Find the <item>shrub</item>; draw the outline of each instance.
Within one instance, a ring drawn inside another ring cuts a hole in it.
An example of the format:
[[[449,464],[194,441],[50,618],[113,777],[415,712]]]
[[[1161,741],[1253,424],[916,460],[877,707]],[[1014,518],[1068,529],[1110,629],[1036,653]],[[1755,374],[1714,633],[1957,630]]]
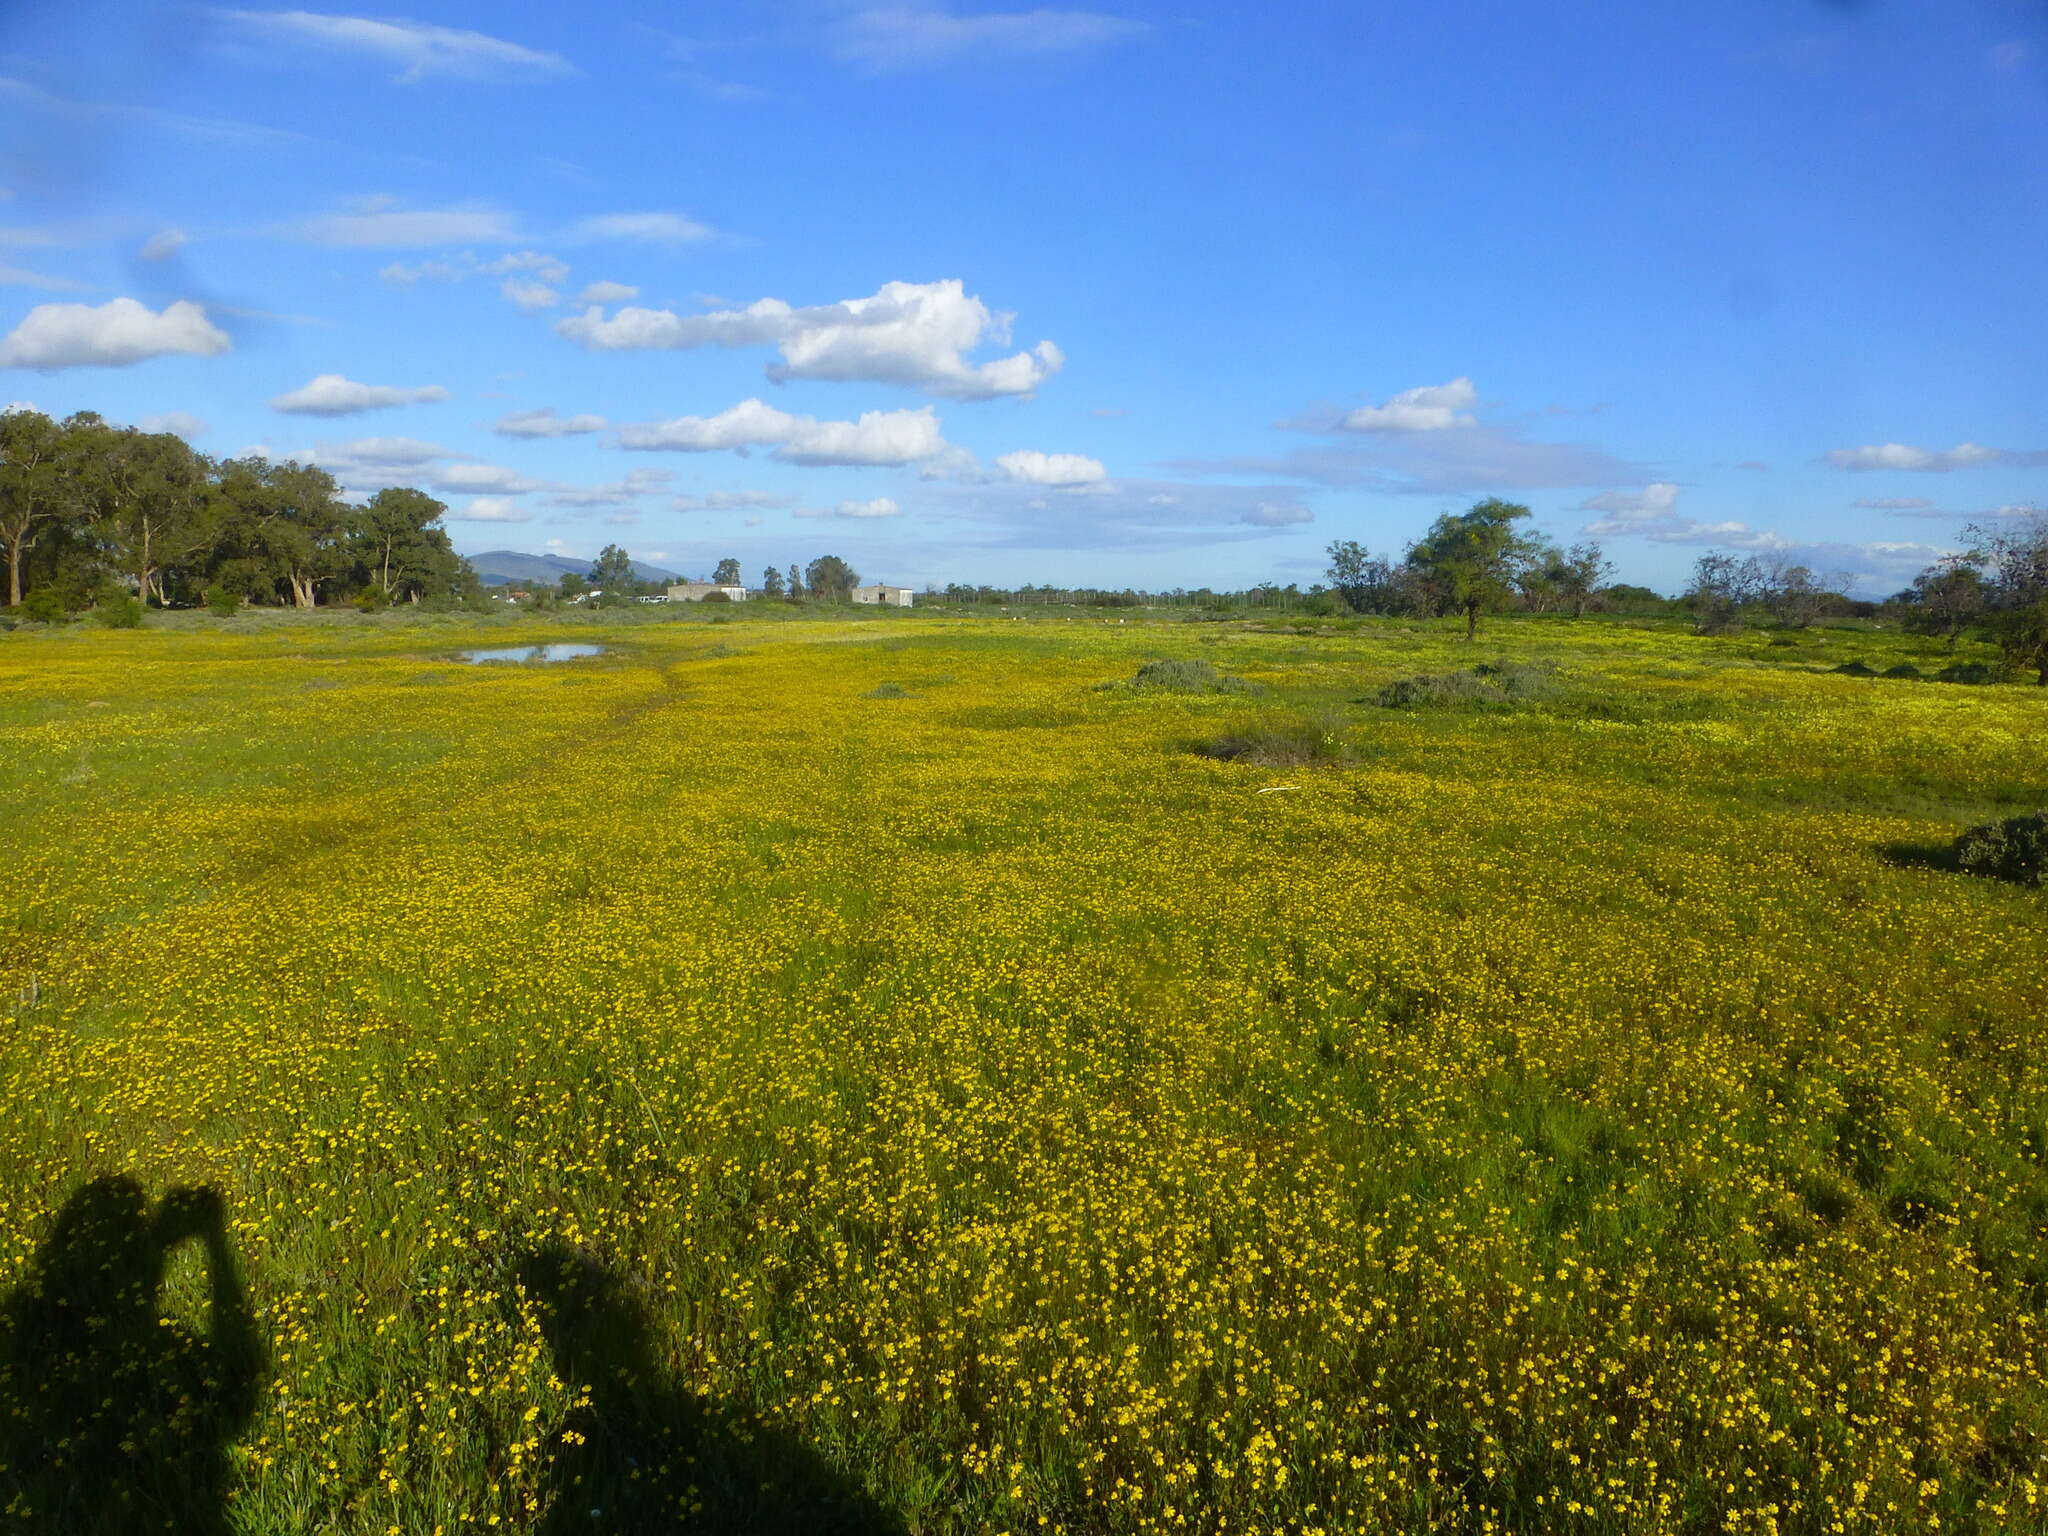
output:
[[[1966,662],[1953,664],[1945,668],[1937,675],[1939,681],[1958,684],[1973,685],[1991,684],[2001,680],[2000,670],[1984,662]]]
[[[374,586],[365,588],[352,599],[352,604],[359,612],[372,613],[380,611],[388,606],[388,601],[382,590]]]
[[[1926,676],[1920,669],[1910,663],[1901,663],[1884,671],[1881,676],[1888,679],[1896,679],[1915,680],[1922,679]]]
[[[1373,700],[1381,708],[1414,708],[1513,704],[1546,698],[1557,690],[1555,667],[1548,663],[1519,663],[1502,661],[1455,673],[1416,676],[1387,684]]]
[[[66,609],[61,597],[53,588],[42,587],[30,592],[23,600],[19,611],[24,619],[34,622],[53,625],[64,622],[67,617]]]
[[[205,589],[205,606],[213,616],[221,618],[233,617],[242,605],[240,595],[224,585],[215,584]]]
[[[1831,669],[1835,674],[1859,677],[1870,677],[1878,675],[1875,669],[1860,660],[1853,660]]]
[[[1344,736],[1345,721],[1331,712],[1300,716],[1274,717],[1252,721],[1231,732],[1196,745],[1196,753],[1213,759],[1276,768],[1337,765],[1350,761],[1353,753]]]
[[[701,601],[708,604],[728,604],[732,599],[723,591],[715,590],[704,594]]]
[[[91,611],[94,621],[105,627],[113,629],[132,629],[140,626],[143,620],[143,603],[132,594],[123,593],[105,598]]]
[[[1951,847],[1957,866],[1966,872],[2037,888],[2048,883],[2048,812],[2037,812],[1975,827],[1962,834]]]
[[[870,699],[885,700],[909,698],[914,696],[907,690],[894,682],[883,682],[861,696]]]
[[[1241,678],[1218,672],[1209,661],[1198,658],[1172,658],[1143,663],[1127,686],[1136,690],[1193,694],[1224,692],[1239,693],[1250,691],[1250,685]]]

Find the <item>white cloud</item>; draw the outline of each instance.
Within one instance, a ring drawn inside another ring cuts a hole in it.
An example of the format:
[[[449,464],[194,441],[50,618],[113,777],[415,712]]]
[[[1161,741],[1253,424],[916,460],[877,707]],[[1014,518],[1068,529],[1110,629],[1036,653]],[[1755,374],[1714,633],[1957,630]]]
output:
[[[0,286],[30,287],[50,291],[81,291],[88,285],[67,279],[50,276],[7,263],[0,263]]]
[[[142,260],[153,262],[164,261],[177,254],[187,243],[187,237],[182,230],[171,228],[152,235],[141,246],[138,253]]]
[[[531,520],[532,515],[527,509],[502,496],[479,496],[471,499],[464,508],[452,511],[448,515],[451,520],[480,522],[523,523]]]
[[[19,412],[36,412],[40,409],[34,402],[21,400],[14,400],[0,407],[0,415],[12,414]]]
[[[689,494],[676,496],[671,504],[673,511],[682,512],[727,510],[754,507],[780,507],[787,504],[788,498],[757,490],[744,489],[735,491],[717,491],[701,496]]]
[[[876,72],[935,67],[962,61],[997,61],[1024,56],[1044,56],[1082,52],[1144,33],[1149,28],[1141,22],[1090,11],[1042,9],[1018,12],[958,15],[941,4],[902,0],[858,9],[832,26],[825,37],[827,48],[841,59]]]
[[[1930,511],[1934,508],[1934,503],[1923,497],[1882,497],[1857,499],[1853,504],[1855,508],[1905,513]]]
[[[1829,451],[1827,461],[1838,468],[1851,471],[1886,470],[1941,472],[1993,463],[2008,457],[2002,451],[1966,442],[1948,450],[1930,450],[1896,442]]]
[[[1049,454],[1033,450],[1020,450],[998,456],[994,462],[1010,479],[1025,483],[1048,486],[1074,486],[1104,481],[1106,468],[1096,459],[1074,454]]]
[[[273,13],[225,12],[226,16],[265,45],[295,45],[319,51],[361,56],[395,68],[394,83],[413,84],[434,76],[475,81],[548,79],[576,73],[574,66],[558,54],[532,49],[481,33],[417,22],[290,11]]]
[[[476,463],[445,465],[434,472],[431,483],[435,490],[453,493],[494,493],[500,495],[516,495],[541,488],[543,483],[508,467]]]
[[[1624,523],[1652,521],[1673,516],[1680,493],[1679,485],[1668,482],[1655,482],[1637,491],[1611,491],[1588,497],[1579,504],[1579,509],[1607,513],[1612,521]]]
[[[300,388],[273,398],[269,403],[272,408],[284,413],[333,417],[404,405],[435,402],[448,399],[448,390],[438,385],[413,387],[377,386],[354,382],[339,374],[318,375]]]
[[[1299,502],[1261,501],[1250,510],[1241,514],[1239,520],[1253,526],[1277,528],[1305,524],[1314,521],[1313,513]]]
[[[0,77],[0,97],[69,122],[99,129],[118,121],[142,124],[200,142],[234,145],[272,147],[305,142],[302,134],[221,118],[198,116],[124,102],[111,103],[84,101],[63,97],[17,78]]]
[[[1437,431],[1475,425],[1475,419],[1468,411],[1477,401],[1476,389],[1468,377],[1460,377],[1444,385],[1415,387],[1395,394],[1384,405],[1360,407],[1347,413],[1338,424],[1345,430],[1359,432],[1404,432]]]
[[[558,284],[566,280],[571,270],[568,264],[554,256],[531,250],[508,253],[477,264],[476,270],[488,275],[527,274],[543,283]]]
[[[878,496],[871,502],[842,502],[827,512],[798,512],[804,518],[900,518],[904,510],[885,496]]]
[[[571,268],[559,258],[532,250],[523,250],[484,260],[467,250],[445,258],[432,258],[411,264],[393,262],[378,271],[380,278],[394,286],[409,287],[423,281],[450,283],[460,282],[478,274],[497,277],[522,276],[547,284],[560,284],[568,278]]]
[[[400,209],[381,199],[373,199],[350,211],[309,216],[283,227],[283,234],[312,244],[345,249],[388,249],[425,248],[470,244],[512,244],[520,239],[514,217],[490,206],[465,206],[434,209]],[[383,269],[388,281],[406,281],[403,267]]]
[[[119,367],[166,355],[214,356],[231,350],[231,338],[207,320],[203,306],[189,300],[177,300],[156,313],[134,299],[122,297],[97,307],[80,304],[37,305],[0,343],[0,367],[62,368],[92,366]]]
[[[339,442],[320,442],[309,457],[323,465],[353,469],[415,469],[452,456],[444,447],[412,438],[378,436]]]
[[[508,278],[501,285],[501,295],[524,313],[535,313],[554,306],[561,300],[558,291],[542,283],[519,278]]]
[[[188,439],[204,435],[209,429],[209,423],[190,413],[179,409],[144,417],[137,424],[142,431],[149,433],[170,433]]]
[[[625,427],[620,431],[619,445],[627,449],[701,451],[771,446],[777,459],[804,465],[899,466],[933,459],[948,450],[931,407],[863,413],[857,421],[822,420],[785,413],[753,397],[713,417],[678,417],[666,422]]]
[[[593,216],[577,221],[562,235],[565,240],[581,242],[616,240],[676,247],[703,242],[717,236],[715,230],[697,221],[673,212],[647,211]]]
[[[554,505],[577,507],[625,505],[637,498],[663,491],[674,478],[674,474],[666,470],[641,468],[632,470],[620,481],[581,487],[559,486],[549,498]]]
[[[588,284],[577,297],[577,302],[587,305],[599,305],[627,302],[638,297],[640,292],[637,287],[622,283],[601,280]]]
[[[586,413],[564,417],[558,416],[552,407],[505,414],[492,428],[498,435],[526,439],[553,438],[602,431],[608,424],[602,416]]]
[[[667,309],[623,308],[607,319],[598,306],[557,323],[557,333],[593,350],[674,349],[776,345],[783,360],[765,370],[770,378],[884,382],[911,386],[932,394],[967,400],[1030,394],[1064,364],[1063,353],[1050,341],[1003,359],[974,365],[963,356],[985,342],[1007,343],[1012,315],[993,312],[957,278],[924,284],[891,281],[870,297],[799,309],[779,299],[762,299],[747,307],[686,316]]]

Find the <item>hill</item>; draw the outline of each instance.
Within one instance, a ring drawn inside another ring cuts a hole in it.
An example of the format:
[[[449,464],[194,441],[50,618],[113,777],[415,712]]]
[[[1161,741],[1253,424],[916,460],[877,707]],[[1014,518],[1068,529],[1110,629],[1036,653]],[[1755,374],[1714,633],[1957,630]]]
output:
[[[564,574],[589,575],[592,561],[550,554],[539,555],[503,550],[466,557],[485,586],[541,582],[553,584]],[[637,577],[649,581],[676,581],[681,579],[679,573],[636,560],[633,567]]]

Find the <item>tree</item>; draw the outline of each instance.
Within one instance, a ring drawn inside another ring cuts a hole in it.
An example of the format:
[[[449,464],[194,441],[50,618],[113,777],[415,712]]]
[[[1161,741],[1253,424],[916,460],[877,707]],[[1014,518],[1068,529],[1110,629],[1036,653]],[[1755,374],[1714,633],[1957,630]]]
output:
[[[800,571],[796,564],[792,563],[788,568],[788,596],[791,601],[799,600],[805,595]]]
[[[15,409],[0,414],[0,539],[7,546],[7,604],[18,607],[23,598],[23,570],[27,553],[62,513],[67,486],[63,470],[63,430],[49,416],[33,410]]]
[[[780,597],[784,591],[784,579],[780,570],[772,565],[765,568],[762,579],[762,592],[765,597]]]
[[[1502,606],[1513,594],[1513,581],[1532,544],[1515,533],[1514,523],[1531,515],[1530,508],[1490,497],[1460,514],[1440,515],[1421,542],[1409,551],[1409,564],[1427,577],[1449,611],[1465,614],[1468,640],[1474,638],[1480,613]]]
[[[827,555],[811,561],[805,571],[806,586],[812,596],[831,601],[846,601],[859,581],[858,573],[846,562],[837,556]]]
[[[281,588],[295,607],[315,607],[319,585],[345,575],[346,555],[342,542],[352,515],[331,475],[318,467],[289,462],[279,465],[254,457],[223,462],[214,492],[215,517],[213,573],[223,586],[248,596],[278,597]]]
[[[1325,574],[1331,590],[1353,610],[1360,613],[1391,613],[1400,611],[1402,605],[1396,572],[1388,560],[1371,556],[1364,544],[1351,540],[1338,540],[1327,546],[1328,565]]]
[[[607,594],[629,595],[638,587],[631,558],[623,548],[615,544],[607,544],[590,569],[589,578],[592,587]]]
[[[1909,606],[1904,622],[1910,632],[1944,638],[1946,650],[1952,652],[1959,635],[1982,614],[1989,599],[1983,572],[1969,555],[1950,555],[1918,574],[1900,598]]]
[[[1560,550],[1554,547],[1548,551],[1545,563],[1546,576],[1560,603],[1571,606],[1574,619],[1582,619],[1593,594],[1612,572],[1613,568],[1600,543],[1587,541]]]
[[[1693,580],[1685,595],[1693,614],[1697,633],[1718,634],[1738,625],[1742,609],[1757,600],[1761,593],[1764,572],[1754,557],[1739,561],[1732,555],[1712,551],[1696,560]]]
[[[416,602],[424,594],[449,595],[475,581],[474,572],[454,552],[440,521],[446,505],[417,489],[393,487],[380,490],[354,516],[350,542],[367,581],[388,602],[403,595]]]
[[[560,598],[567,600],[579,597],[589,590],[589,583],[582,574],[572,571],[563,573],[558,584]]]
[[[1965,534],[1976,542],[1975,555],[1988,576],[1985,626],[2004,654],[2009,668],[2035,668],[2039,685],[2048,687],[2048,512],[2034,511],[2015,527],[1995,530],[1972,526]]]
[[[1821,613],[1828,596],[1807,566],[1790,562],[1779,555],[1755,562],[1758,571],[1757,596],[1765,608],[1783,628],[1806,629]]]
[[[718,562],[712,577],[713,583],[722,586],[736,586],[741,584],[743,580],[740,563],[737,558],[727,557]]]
[[[152,595],[165,602],[163,572],[210,546],[212,530],[206,511],[209,465],[175,434],[111,428],[95,420],[78,428],[76,438],[81,489],[91,505],[94,530],[116,564],[135,580],[137,597],[146,606]]]

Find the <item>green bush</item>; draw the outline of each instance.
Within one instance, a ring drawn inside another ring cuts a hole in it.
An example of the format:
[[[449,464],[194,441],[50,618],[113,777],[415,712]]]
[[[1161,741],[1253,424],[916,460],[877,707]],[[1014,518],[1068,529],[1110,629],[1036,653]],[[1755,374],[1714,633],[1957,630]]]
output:
[[[1198,658],[1172,658],[1145,662],[1126,686],[1134,690],[1188,694],[1250,692],[1252,687],[1244,679],[1220,672],[1207,660]]]
[[[1951,847],[1958,867],[1966,872],[2037,888],[2048,883],[2048,812],[2037,812],[1975,827],[1962,834]]]
[[[1910,663],[1901,663],[1884,671],[1881,676],[1888,679],[1917,680],[1926,677],[1922,670]]]
[[[91,612],[94,622],[111,629],[132,629],[140,626],[143,621],[144,608],[140,600],[131,594],[123,593],[103,598]]]
[[[1835,674],[1859,677],[1872,677],[1878,675],[1875,669],[1860,660],[1853,660],[1831,669]]]
[[[1345,737],[1346,723],[1335,713],[1324,712],[1305,715],[1272,717],[1252,721],[1228,733],[1196,745],[1197,754],[1214,759],[1277,768],[1341,765],[1351,760],[1354,755]]]
[[[387,597],[382,590],[374,586],[369,586],[358,593],[351,599],[351,603],[359,612],[368,613],[378,612],[389,606]]]
[[[22,601],[19,611],[24,619],[34,622],[53,625],[64,622],[67,617],[66,608],[59,593],[50,587],[41,587],[29,593]]]
[[[1505,705],[1537,701],[1553,695],[1558,687],[1554,664],[1502,661],[1455,673],[1414,676],[1385,685],[1373,700],[1381,708],[1423,708],[1465,705]]]
[[[1943,682],[1970,685],[1983,685],[2001,681],[2002,675],[1999,669],[1983,662],[1965,662],[1949,665],[1938,674],[1938,680]]]
[[[228,618],[234,616],[243,604],[240,595],[222,584],[214,584],[205,590],[205,602],[209,613],[218,618]]]

